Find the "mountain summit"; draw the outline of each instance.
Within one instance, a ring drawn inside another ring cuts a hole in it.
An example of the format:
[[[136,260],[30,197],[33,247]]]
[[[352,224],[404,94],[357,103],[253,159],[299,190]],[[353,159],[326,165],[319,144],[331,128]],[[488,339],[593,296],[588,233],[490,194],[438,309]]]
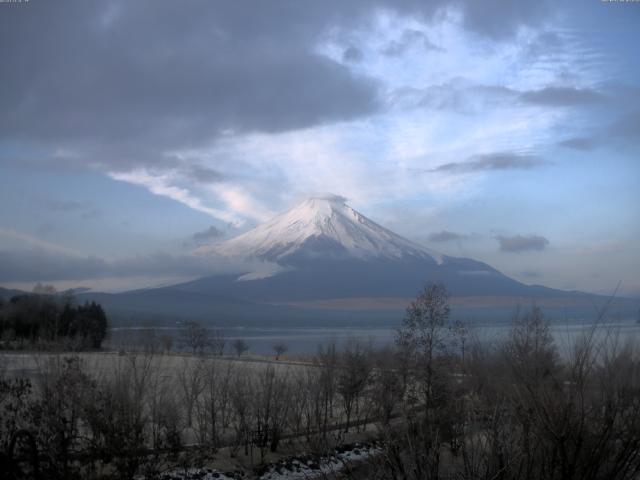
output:
[[[444,256],[404,238],[377,224],[352,208],[345,203],[346,198],[334,195],[309,198],[291,209],[239,236],[219,244],[201,247],[199,253],[211,253],[224,256],[253,258],[285,264],[293,264],[312,259],[419,259],[441,264]]]

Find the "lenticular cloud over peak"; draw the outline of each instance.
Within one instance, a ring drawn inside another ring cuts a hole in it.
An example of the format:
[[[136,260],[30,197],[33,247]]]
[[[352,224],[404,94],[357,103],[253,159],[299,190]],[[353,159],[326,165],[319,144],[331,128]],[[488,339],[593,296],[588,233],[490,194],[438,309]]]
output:
[[[309,196],[307,200],[324,200],[329,202],[342,203],[347,203],[348,199],[347,197],[341,195],[330,193],[320,193],[316,194],[313,194]]]

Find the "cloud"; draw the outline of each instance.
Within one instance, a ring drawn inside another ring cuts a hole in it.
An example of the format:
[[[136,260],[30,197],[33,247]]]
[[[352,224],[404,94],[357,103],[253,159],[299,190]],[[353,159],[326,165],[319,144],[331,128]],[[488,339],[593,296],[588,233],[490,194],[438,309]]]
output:
[[[37,9],[15,9],[0,18],[0,52],[4,65],[0,104],[0,147],[10,144],[28,145],[38,158],[31,161],[37,165],[88,167],[110,174],[111,178],[132,183],[229,223],[265,219],[274,205],[282,205],[287,199],[282,187],[298,185],[281,161],[274,160],[257,166],[238,149],[204,158],[185,158],[175,153],[212,151],[232,139],[238,144],[251,137],[296,134],[331,127],[347,133],[340,141],[346,144],[354,122],[377,121],[387,112],[387,84],[390,75],[377,75],[367,67],[380,59],[381,42],[372,49],[357,41],[382,15],[400,19],[402,27],[384,41],[393,52],[442,53],[429,39],[447,44],[428,28],[455,18],[455,33],[445,32],[444,40],[453,36],[458,44],[463,24],[475,33],[502,40],[525,25],[536,25],[545,9],[537,3],[517,8],[502,5],[500,23],[478,13],[473,0],[423,2],[419,0],[330,1],[301,7],[286,2],[275,6],[234,0],[211,2],[195,0],[190,8],[171,2],[160,4],[147,0],[134,3],[118,0],[106,4],[70,0],[62,5],[41,4]],[[334,57],[322,53],[321,45],[328,37],[342,39]],[[308,158],[315,175],[326,167],[316,158]],[[352,144],[353,151],[362,151],[361,145]],[[415,79],[428,77],[410,72]],[[371,145],[371,139],[357,139]]]
[[[467,235],[460,234],[444,230],[436,233],[429,234],[428,240],[432,242],[445,242],[461,240],[468,238]]]
[[[563,52],[567,42],[558,32],[550,31],[542,31],[535,34],[533,38],[528,43],[526,47],[527,58],[536,59],[542,56],[549,57],[549,53]]]
[[[553,3],[547,0],[535,2],[513,2],[509,0],[487,0],[480,2],[473,0],[463,1],[464,23],[468,28],[486,37],[497,39],[502,39],[516,35],[522,26],[534,26],[543,23],[552,13],[551,7]]]
[[[527,170],[539,167],[547,163],[537,157],[528,155],[523,155],[510,152],[498,152],[495,153],[479,155],[471,157],[465,162],[454,162],[441,165],[431,170],[431,172],[440,172],[457,174],[487,171],[512,170]]]
[[[444,0],[395,2],[388,0],[342,2],[337,0],[301,7],[285,2],[277,6],[235,0],[212,2],[195,0],[189,9],[176,2],[157,3],[150,0],[131,2],[116,0],[108,4],[72,0],[61,5],[44,2],[36,8],[12,9],[0,18],[0,54],[3,60],[3,87],[0,93],[0,141],[29,141],[62,154],[65,160],[121,166],[160,165],[164,151],[205,144],[228,133],[278,132],[366,117],[379,111],[381,87],[375,80],[317,53],[318,41],[329,31],[349,33],[366,26],[380,10],[427,23],[437,15],[457,11],[471,30],[496,38],[517,30],[523,25],[536,24],[545,12],[544,1],[510,7],[509,2],[493,0],[501,15],[489,14],[473,0],[452,3]],[[396,50],[413,41],[429,46],[424,33],[414,29],[405,29]],[[350,46],[344,51],[345,60],[358,61],[357,46]]]
[[[585,136],[573,137],[559,142],[558,145],[565,147],[583,151],[590,151],[603,146],[610,146],[626,148],[632,148],[640,145],[640,110],[635,110],[620,115],[614,120],[600,129],[601,130],[590,136]]]
[[[429,85],[423,88],[415,88],[404,86],[392,92],[390,101],[393,106],[408,108],[415,107],[443,111],[450,111],[468,115],[473,114],[486,114],[487,109],[498,107],[506,108],[512,106],[521,93],[505,86],[489,84],[476,84],[467,79],[461,77],[457,77],[442,83]]]
[[[143,0],[135,5],[115,0],[115,6],[73,1],[57,6],[43,4],[24,12],[12,11],[0,18],[0,52],[5,66],[0,94],[0,141],[29,141],[58,152],[75,152],[65,159],[111,165],[161,164],[163,151],[203,144],[228,132],[278,132],[361,117],[375,112],[378,107],[378,86],[369,78],[353,74],[348,68],[314,52],[318,35],[331,25],[335,17],[314,8],[303,9],[252,4],[243,6],[238,2],[195,2],[191,9],[171,2],[161,5]],[[46,32],[47,49],[42,49],[42,32]],[[356,19],[367,11],[360,5]],[[116,16],[104,12],[118,11]]]
[[[542,89],[522,92],[519,98],[528,103],[546,106],[574,106],[589,105],[602,102],[605,98],[601,93],[591,89],[582,89],[571,87],[546,87]]]
[[[530,90],[520,90],[497,84],[481,83],[474,83],[463,77],[456,77],[440,84],[435,84],[419,89],[407,87],[403,87],[393,92],[391,100],[394,105],[424,107],[436,110],[448,110],[466,114],[480,114],[486,112],[486,108],[497,107],[507,109],[517,105],[521,107],[532,106],[540,106],[553,108],[562,107],[574,107],[604,104],[608,98],[598,91],[588,88],[546,86],[540,89]]]
[[[183,169],[183,172],[186,178],[195,182],[204,184],[215,183],[222,181],[225,177],[222,173],[218,171],[208,167],[200,165],[190,165]]]
[[[434,50],[441,51],[442,49],[430,41],[429,37],[424,32],[413,29],[405,29],[402,33],[399,38],[392,40],[381,49],[381,53],[384,55],[394,57],[402,55],[409,49],[416,46],[425,50]]]
[[[75,254],[71,255],[65,252],[56,252],[48,248],[34,247],[29,249],[11,250],[0,250],[0,282],[27,281],[45,281],[92,278],[104,274],[106,267],[104,260],[92,257],[83,257]]]
[[[112,172],[108,174],[113,179],[145,187],[154,194],[168,197],[193,209],[202,212],[215,218],[224,220],[236,226],[242,225],[244,220],[231,211],[227,211],[206,206],[201,199],[193,195],[188,189],[173,185],[171,176],[167,174],[154,174],[142,169],[133,171],[127,172]]]
[[[226,234],[224,232],[212,225],[206,230],[194,233],[191,237],[192,241],[197,245],[202,245],[222,237]]]
[[[344,50],[343,55],[343,61],[348,62],[352,62],[356,63],[362,61],[363,57],[363,54],[361,50],[353,46],[349,46]]]
[[[500,250],[504,252],[517,253],[527,251],[543,251],[549,244],[549,240],[544,237],[537,235],[529,235],[527,236],[517,235],[512,237],[500,236],[496,237],[500,246]]]
[[[32,248],[0,250],[0,283],[29,282],[81,281],[111,278],[132,278],[144,277],[149,279],[174,277],[193,278],[217,274],[240,274],[249,273],[272,274],[280,271],[282,267],[265,262],[226,258],[213,256],[175,255],[160,253],[109,260],[99,257],[72,255],[62,252],[36,246]]]
[[[274,216],[276,214],[263,204],[255,199],[247,190],[237,185],[223,184],[219,184],[212,187],[212,191],[221,199],[225,202],[231,212],[236,212],[246,218],[250,218],[259,221],[265,221]]]
[[[3,244],[12,243],[23,247],[27,247],[55,253],[70,257],[80,257],[79,253],[71,249],[49,242],[40,239],[31,235],[11,229],[4,228],[0,228],[0,239],[3,239]]]
[[[625,145],[636,145],[640,144],[640,110],[636,110],[625,114],[613,122],[607,129],[608,137]]]
[[[558,142],[559,146],[582,151],[589,151],[594,150],[597,146],[597,142],[595,138],[589,137],[572,137]]]
[[[343,203],[348,202],[348,198],[344,196],[332,193],[312,193],[308,198],[316,199],[321,200],[327,200],[332,202]]]

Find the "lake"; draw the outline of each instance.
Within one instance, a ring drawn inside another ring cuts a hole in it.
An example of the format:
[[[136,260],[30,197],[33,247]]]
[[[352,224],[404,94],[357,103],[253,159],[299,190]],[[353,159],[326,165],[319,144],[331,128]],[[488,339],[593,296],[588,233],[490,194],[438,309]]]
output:
[[[381,347],[393,342],[396,326],[375,326],[369,327],[360,325],[355,327],[349,326],[339,327],[333,326],[324,328],[316,326],[302,327],[226,327],[220,328],[227,342],[227,352],[231,353],[230,343],[239,337],[248,343],[251,354],[272,355],[274,344],[281,343],[286,345],[290,354],[304,354],[315,353],[320,345],[325,345],[335,341],[338,346],[344,345],[350,338],[372,343],[376,347]],[[172,338],[174,350],[180,349],[180,329],[176,327],[118,327],[110,330],[107,347],[118,348],[146,344],[153,338],[158,339],[166,334]],[[550,324],[551,332],[562,354],[580,335],[593,329],[593,322],[575,320],[570,322],[558,322]],[[637,341],[640,337],[640,324],[634,319],[618,319],[604,323],[595,330],[595,337],[600,338],[607,336],[612,339]],[[507,323],[485,323],[468,324],[469,338],[476,338],[485,343],[497,341],[506,336],[512,326]]]

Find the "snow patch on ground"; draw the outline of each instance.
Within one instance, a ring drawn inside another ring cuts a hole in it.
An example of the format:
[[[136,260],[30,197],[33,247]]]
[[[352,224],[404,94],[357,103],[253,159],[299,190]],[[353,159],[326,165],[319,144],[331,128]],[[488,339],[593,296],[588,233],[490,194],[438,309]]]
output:
[[[259,480],[285,480],[318,478],[322,478],[327,475],[337,473],[344,469],[347,465],[359,462],[371,457],[380,452],[379,448],[373,445],[360,444],[356,443],[347,447],[341,447],[335,450],[333,454],[319,458],[305,457],[283,460],[265,467],[266,471],[259,476]]]
[[[247,478],[243,472],[223,472],[213,469],[190,469],[186,471],[176,471],[162,474],[159,480],[243,480]]]
[[[305,455],[281,460],[264,466],[258,470],[257,474],[249,474],[240,471],[224,472],[213,469],[192,469],[185,471],[175,471],[163,474],[160,480],[243,480],[247,479],[268,480],[290,480],[320,478],[340,472],[348,465],[357,463],[372,457],[380,452],[380,448],[374,445],[356,443],[351,445],[338,447],[332,454],[320,457]]]

